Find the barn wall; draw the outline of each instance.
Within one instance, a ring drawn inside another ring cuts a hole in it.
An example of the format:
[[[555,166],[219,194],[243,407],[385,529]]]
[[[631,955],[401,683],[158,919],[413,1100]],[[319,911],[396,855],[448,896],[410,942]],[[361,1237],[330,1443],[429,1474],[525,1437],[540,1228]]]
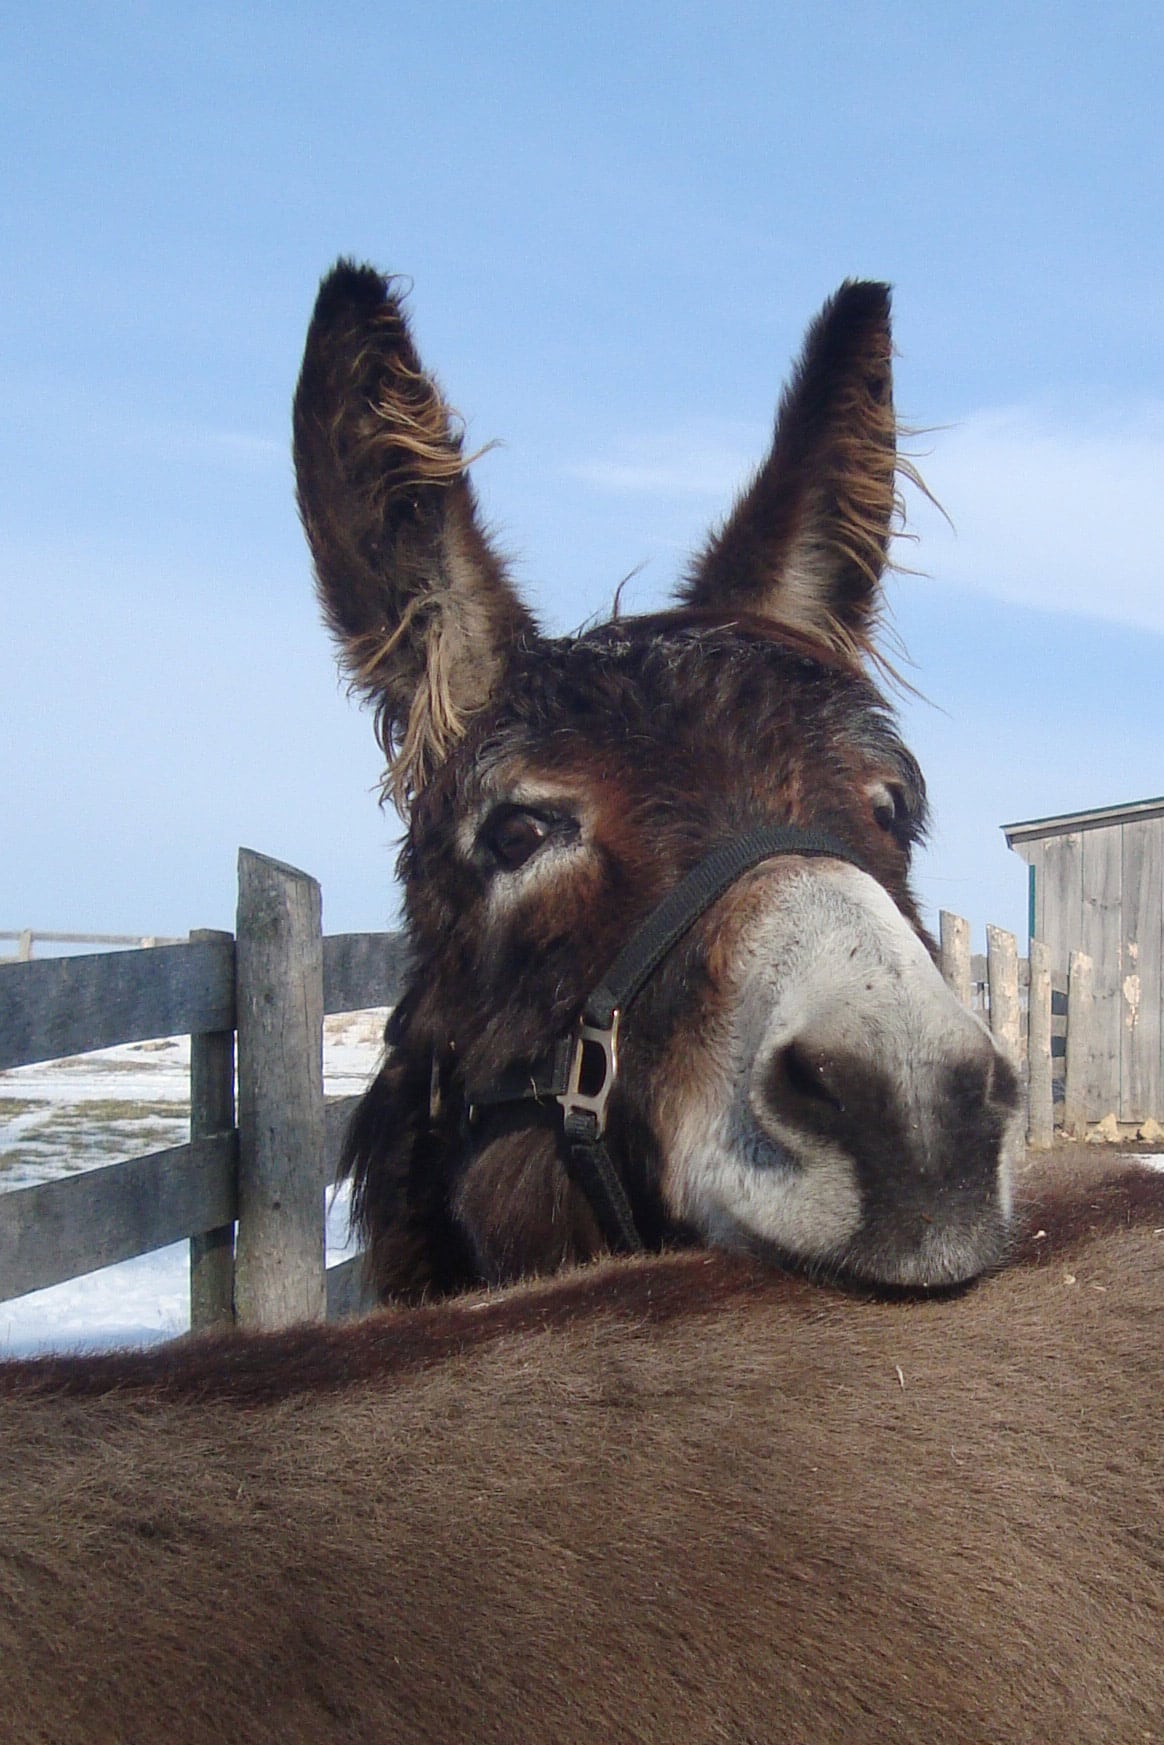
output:
[[[1020,851],[1035,868],[1035,902],[1037,935],[1050,947],[1053,967],[1066,974],[1071,949],[1082,949],[1083,862],[1081,833],[1073,833],[1020,845]]]
[[[1046,836],[1017,839],[1011,846],[1035,872],[1035,937],[1049,946],[1055,971],[1064,975],[1073,951],[1084,951],[1092,960],[1096,1001],[1096,1057],[1093,1089],[1086,1115],[1096,1121],[1112,1110],[1123,1120],[1164,1119],[1164,817],[1119,819],[1074,830],[1060,826]]]
[[[1088,1116],[1097,1120],[1113,1108],[1123,1119],[1120,1107],[1122,1019],[1121,1001],[1122,893],[1122,826],[1114,825],[1082,832],[1082,904],[1080,948],[1091,958],[1093,966],[1094,1026],[1092,1094],[1095,1099]]]
[[[1164,1003],[1164,819],[1124,824],[1122,831],[1122,869],[1123,895],[1120,977],[1121,1045],[1120,1098],[1121,1118],[1141,1120],[1151,1115],[1164,1120],[1164,1027],[1161,1008]]]
[[[1012,846],[1034,870],[1034,935],[1048,945],[1055,970],[1065,974],[1072,949],[1087,952],[1094,964],[1096,1055],[1088,1115],[1093,1121],[1114,1110],[1122,1122],[1164,1118],[1164,820],[1159,816],[1098,824],[1015,841]]]

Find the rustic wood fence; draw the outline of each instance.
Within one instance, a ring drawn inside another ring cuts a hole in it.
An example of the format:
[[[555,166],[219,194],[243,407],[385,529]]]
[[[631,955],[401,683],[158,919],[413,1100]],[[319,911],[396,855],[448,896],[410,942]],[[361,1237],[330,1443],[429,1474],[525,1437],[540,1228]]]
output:
[[[0,1070],[142,1040],[190,1034],[190,1143],[0,1195],[0,1302],[182,1240],[191,1242],[191,1325],[197,1328],[228,1322],[268,1327],[355,1311],[363,1301],[359,1257],[325,1267],[325,1200],[354,1098],[323,1099],[323,1015],[393,1004],[402,983],[404,951],[400,936],[382,933],[322,936],[320,887],[309,875],[244,849],[240,852],[237,934],[200,930],[183,943],[138,950],[23,962],[0,967]]]
[[[128,935],[54,932],[28,928],[15,930],[0,930],[0,941],[16,941],[15,953],[0,953],[0,964],[31,961],[36,943],[47,943],[77,945],[114,945],[135,946],[140,948],[179,943],[177,939],[150,935]]]
[[[1101,1055],[1102,1039],[1094,1020],[1094,970],[1091,958],[1081,952],[1071,952],[1066,977],[1053,970],[1048,946],[1032,939],[1029,958],[1019,958],[1015,936],[998,927],[988,926],[986,955],[971,954],[969,922],[944,910],[940,916],[940,965],[946,982],[963,1003],[980,1014],[1020,1067],[1027,1091],[1028,1143],[1042,1149],[1052,1144],[1056,1126],[1069,1137],[1083,1137],[1091,1123],[1111,1112],[1100,1107],[1100,1086],[1108,1081]]]
[[[191,1324],[195,1329],[228,1322],[264,1327],[353,1312],[363,1305],[360,1256],[326,1267],[325,1202],[354,1098],[323,1099],[323,1015],[393,1004],[403,983],[404,945],[399,934],[321,935],[321,889],[309,875],[244,849],[240,852],[237,934],[199,930],[186,942],[128,951],[14,963],[0,967],[0,1070],[142,1040],[190,1034],[190,1142],[0,1195],[0,1302],[186,1239],[190,1242]],[[1073,952],[1066,979],[1053,976],[1046,946],[1032,941],[1029,959],[1019,959],[1014,935],[989,927],[985,957],[971,954],[969,923],[944,911],[940,918],[940,963],[947,983],[967,1006],[980,1012],[1023,1070],[1028,1097],[1030,1144],[1050,1146],[1056,1126],[1079,1135],[1095,1117],[1096,1052],[1091,959]]]

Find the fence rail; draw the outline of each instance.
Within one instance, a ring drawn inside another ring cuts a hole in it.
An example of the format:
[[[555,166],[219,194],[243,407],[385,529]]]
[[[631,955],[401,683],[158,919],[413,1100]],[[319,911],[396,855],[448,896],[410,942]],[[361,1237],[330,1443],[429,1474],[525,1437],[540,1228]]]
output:
[[[0,967],[0,1070],[152,1038],[191,1036],[191,1134],[189,1143],[0,1195],[0,1302],[183,1239],[191,1243],[191,1326],[198,1328],[229,1320],[263,1326],[350,1312],[362,1303],[360,1257],[328,1269],[325,1261],[324,1204],[355,1098],[323,1100],[323,1015],[394,1004],[402,987],[406,950],[399,934],[322,935],[320,887],[307,874],[242,849],[237,935],[207,931],[155,948],[13,963]],[[1052,973],[1046,946],[1032,941],[1030,959],[1019,959],[1014,936],[991,927],[985,956],[971,954],[969,924],[946,911],[940,917],[942,974],[964,1004],[980,1012],[1020,1065],[1027,1089],[1029,1143],[1049,1146],[1056,1125],[1079,1134],[1097,1117],[1091,961],[1073,952],[1066,979]]]
[[[152,935],[132,935],[53,932],[36,929],[0,930],[0,940],[10,940],[18,942],[15,954],[0,954],[0,963],[25,962],[32,960],[34,946],[37,942],[77,945],[122,945],[143,948],[180,943],[178,939]]]
[[[322,1017],[395,1003],[403,978],[404,944],[397,934],[321,935],[319,886],[308,875],[245,849],[241,851],[238,936],[207,931],[157,948],[18,962],[0,967],[0,1070],[167,1035],[191,1036],[191,1137],[189,1143],[0,1195],[0,1302],[186,1238],[191,1241],[191,1325],[198,1328],[231,1319],[250,1325],[281,1325],[306,1316],[349,1312],[361,1302],[360,1257],[325,1268],[324,1204],[355,1098],[323,1100]]]
[[[966,1005],[980,1014],[1019,1065],[1024,1078],[1028,1112],[1028,1142],[1037,1148],[1051,1145],[1056,1126],[1067,1136],[1084,1137],[1090,1125],[1115,1114],[1103,1105],[1103,1086],[1110,1083],[1110,1064],[1102,1056],[1102,1035],[1095,1021],[1093,961],[1083,953],[1072,951],[1066,974],[1052,967],[1049,949],[1043,942],[1031,940],[1029,959],[1018,958],[1015,936],[993,926],[987,929],[987,954],[971,955],[969,924],[962,918],[944,911],[940,915],[940,966],[948,985]]]

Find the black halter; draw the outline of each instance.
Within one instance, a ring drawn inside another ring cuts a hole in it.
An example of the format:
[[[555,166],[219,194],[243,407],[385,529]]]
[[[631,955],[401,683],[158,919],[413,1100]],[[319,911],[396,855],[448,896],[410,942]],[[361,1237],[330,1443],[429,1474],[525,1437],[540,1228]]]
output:
[[[765,860],[785,854],[834,858],[862,866],[853,851],[825,833],[790,826],[765,826],[714,848],[666,895],[622,949],[599,984],[592,991],[574,1025],[540,1057],[507,1067],[492,1085],[465,1095],[469,1124],[485,1109],[521,1102],[556,1103],[562,1111],[567,1168],[572,1180],[584,1192],[605,1240],[614,1251],[637,1252],[644,1248],[625,1189],[604,1142],[608,1101],[619,1074],[619,1030],[622,1017],[660,963],[700,917],[741,876]]]

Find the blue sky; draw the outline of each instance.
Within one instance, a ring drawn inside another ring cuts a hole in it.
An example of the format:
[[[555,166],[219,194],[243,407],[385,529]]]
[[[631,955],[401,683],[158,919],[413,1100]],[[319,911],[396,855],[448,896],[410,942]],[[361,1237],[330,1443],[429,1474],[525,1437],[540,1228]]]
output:
[[[232,922],[236,846],[246,842],[319,876],[329,930],[383,926],[393,915],[394,815],[378,812],[371,722],[346,697],[316,613],[291,494],[287,413],[317,278],[340,252],[410,276],[420,346],[479,442],[503,440],[476,468],[478,487],[526,593],[551,628],[566,629],[603,609],[628,571],[627,607],[653,607],[763,450],[782,377],[812,313],[845,275],[894,282],[899,406],[956,532],[914,499],[918,543],[901,555],[926,574],[894,585],[894,619],[924,700],[902,699],[902,722],[929,778],[936,829],[918,873],[924,904],[970,915],[1025,929],[1026,869],[1003,845],[999,823],[1164,793],[1164,561],[1158,523],[1164,468],[1164,14],[1156,4],[883,4],[551,5],[48,4],[3,13],[0,132],[0,588],[3,598],[1,927],[172,933]]]

